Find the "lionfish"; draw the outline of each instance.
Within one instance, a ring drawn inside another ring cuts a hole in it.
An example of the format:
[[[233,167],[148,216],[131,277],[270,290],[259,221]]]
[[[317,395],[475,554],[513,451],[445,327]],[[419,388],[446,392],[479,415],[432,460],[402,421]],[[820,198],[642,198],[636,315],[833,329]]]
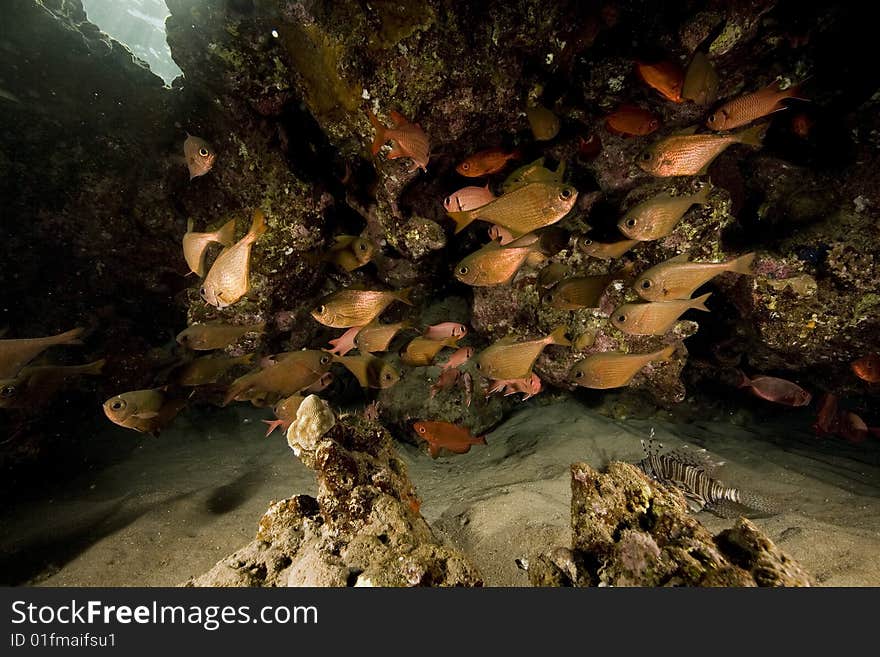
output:
[[[675,487],[682,491],[692,512],[696,512],[706,510],[722,517],[740,516],[742,507],[757,513],[771,515],[778,513],[777,505],[771,500],[759,495],[726,486],[720,481],[710,476],[709,472],[722,464],[713,462],[706,451],[673,450],[661,453],[663,445],[654,441],[652,428],[651,436],[647,442],[641,441],[646,457],[636,464],[646,475],[663,484]]]

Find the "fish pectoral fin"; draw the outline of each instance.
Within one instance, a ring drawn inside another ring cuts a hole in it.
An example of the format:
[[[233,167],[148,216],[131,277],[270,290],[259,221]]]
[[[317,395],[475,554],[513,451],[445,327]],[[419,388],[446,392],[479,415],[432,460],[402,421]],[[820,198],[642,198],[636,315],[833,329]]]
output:
[[[440,452],[440,447],[439,447],[432,443],[429,443],[429,452],[432,458],[436,459],[439,456]]]
[[[408,154],[405,149],[401,147],[399,143],[395,141],[387,157],[389,159],[394,159],[402,157],[408,157]]]
[[[155,411],[142,411],[132,415],[139,419],[150,419],[158,416],[160,414]]]

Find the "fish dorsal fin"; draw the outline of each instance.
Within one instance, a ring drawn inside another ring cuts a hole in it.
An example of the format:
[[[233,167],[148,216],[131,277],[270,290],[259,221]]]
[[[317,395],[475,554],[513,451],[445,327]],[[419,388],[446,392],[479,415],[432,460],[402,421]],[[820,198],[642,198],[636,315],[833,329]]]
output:
[[[409,120],[400,113],[393,110],[390,112],[390,116],[393,122],[395,127],[402,127],[407,125],[410,123]]]
[[[694,124],[696,125],[686,127],[676,131],[671,134],[674,135],[683,136],[686,135],[691,135],[695,134],[698,127],[698,125]]]
[[[191,216],[187,221],[187,232],[190,233],[194,231],[194,221]]]
[[[689,254],[683,253],[675,256],[671,258],[666,261],[668,263],[684,263],[688,261]]]
[[[515,336],[507,336],[498,340],[493,344],[499,346],[504,345],[514,344],[517,340]]]

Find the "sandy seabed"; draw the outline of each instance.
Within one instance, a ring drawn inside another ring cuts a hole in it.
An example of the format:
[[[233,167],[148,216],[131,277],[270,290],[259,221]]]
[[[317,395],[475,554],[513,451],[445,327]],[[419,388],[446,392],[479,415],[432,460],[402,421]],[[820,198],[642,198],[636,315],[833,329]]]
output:
[[[746,428],[723,422],[676,424],[647,420],[614,421],[592,412],[574,400],[525,407],[487,436],[488,445],[474,447],[469,454],[433,459],[406,443],[399,446],[423,502],[421,511],[439,533],[470,556],[490,586],[527,586],[527,576],[514,561],[569,542],[569,463],[584,460],[599,468],[612,460],[638,461],[644,455],[640,442],[652,429],[667,449],[686,444],[707,448],[716,459],[725,462],[716,475],[727,484],[774,498],[783,510],[779,515],[755,521],[770,537],[807,569],[821,586],[879,586],[880,578],[880,467],[853,458],[860,450],[837,441],[818,442],[812,435],[791,430],[782,416],[775,427]],[[203,572],[253,538],[258,521],[270,502],[300,493],[315,494],[314,475],[298,462],[279,433],[263,438],[267,411],[236,407],[196,418],[184,415],[157,440],[112,427],[114,439],[139,441],[140,445],[128,458],[69,483],[46,498],[23,502],[1,515],[0,558],[4,583],[62,586],[173,586]],[[701,512],[698,517],[713,532],[731,525],[731,521]]]

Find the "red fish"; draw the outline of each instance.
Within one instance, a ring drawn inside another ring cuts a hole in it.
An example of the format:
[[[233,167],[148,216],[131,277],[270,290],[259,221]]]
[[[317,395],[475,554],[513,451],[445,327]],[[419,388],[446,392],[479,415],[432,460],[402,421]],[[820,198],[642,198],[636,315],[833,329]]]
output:
[[[813,425],[814,431],[819,435],[833,434],[837,432],[839,424],[839,414],[837,396],[830,393],[825,393],[821,398],[819,404],[819,409],[816,421]]]
[[[461,175],[467,177],[478,177],[495,173],[502,170],[510,160],[519,159],[521,156],[518,150],[507,152],[499,148],[494,148],[481,151],[469,156],[456,166],[456,171]]]
[[[533,372],[530,376],[522,379],[493,380],[489,389],[486,395],[487,397],[497,392],[501,392],[506,396],[518,393],[525,393],[522,402],[526,400],[540,392],[542,388],[542,382],[538,375]]]
[[[660,125],[658,118],[651,112],[635,105],[623,104],[607,117],[605,123],[610,132],[621,135],[634,136],[644,136],[652,133],[658,129]]]
[[[592,133],[585,137],[579,136],[578,141],[578,155],[584,160],[588,161],[597,157],[602,150],[602,143],[598,134]]]
[[[880,354],[873,353],[863,357],[851,363],[851,367],[856,376],[865,381],[871,383],[876,383],[880,382]]]
[[[350,351],[356,348],[355,339],[357,335],[363,327],[361,326],[356,326],[350,328],[338,338],[328,341],[332,348],[327,352],[339,356],[344,356]]]
[[[417,123],[412,123],[399,113],[392,110],[390,114],[395,127],[388,128],[382,124],[374,114],[368,110],[369,119],[376,131],[376,135],[372,144],[372,154],[376,155],[384,144],[391,139],[394,143],[387,159],[409,157],[413,163],[410,171],[420,168],[427,173],[427,165],[430,158],[430,146],[428,136]]]
[[[681,66],[673,62],[663,61],[655,64],[647,64],[636,61],[636,70],[641,79],[667,99],[677,103],[683,102],[681,94],[684,81],[685,73]]]
[[[751,379],[741,372],[742,380],[738,387],[743,388],[749,388],[754,395],[760,398],[776,403],[789,406],[807,406],[813,397],[810,393],[791,381],[775,377],[761,375]]]
[[[498,241],[502,245],[506,245],[515,240],[516,239],[511,231],[505,228],[493,224],[488,231],[489,238],[494,241]]]
[[[451,423],[440,421],[420,421],[413,424],[413,428],[419,437],[423,438],[428,444],[432,458],[437,458],[443,448],[457,454],[467,453],[472,445],[487,444],[485,436],[474,437],[468,430]]]
[[[450,388],[456,384],[461,376],[461,371],[455,367],[443,369],[437,380],[431,387],[429,397],[433,399],[439,391]]]
[[[451,322],[444,322],[435,325],[431,325],[427,327],[422,337],[432,340],[443,340],[451,337],[459,339],[466,335],[468,331],[467,327],[461,323]]]
[[[462,347],[452,354],[446,363],[441,366],[441,370],[447,370],[451,368],[457,368],[469,360],[474,355],[474,347],[466,346],[467,347]]]

